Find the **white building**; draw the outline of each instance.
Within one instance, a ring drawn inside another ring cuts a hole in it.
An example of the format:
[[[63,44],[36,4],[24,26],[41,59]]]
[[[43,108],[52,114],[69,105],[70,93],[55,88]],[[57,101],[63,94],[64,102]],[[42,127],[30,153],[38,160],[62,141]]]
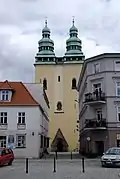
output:
[[[6,81],[4,82],[0,82],[0,147],[9,147],[13,148],[15,156],[18,157],[30,157],[37,158],[41,156],[46,148],[48,148],[49,144],[48,130],[49,120],[48,114],[49,106],[49,102],[45,92],[40,84],[24,84],[21,82],[10,82]]]

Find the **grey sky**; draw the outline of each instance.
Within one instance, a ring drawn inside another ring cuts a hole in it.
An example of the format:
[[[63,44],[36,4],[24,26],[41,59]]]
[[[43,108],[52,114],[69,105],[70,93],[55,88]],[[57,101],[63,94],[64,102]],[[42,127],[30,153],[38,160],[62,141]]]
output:
[[[34,69],[33,65],[34,61],[34,57],[37,51],[38,41],[41,37],[41,31],[44,26],[45,17],[48,17],[48,25],[51,30],[51,39],[54,40],[55,48],[55,52],[57,56],[64,55],[66,48],[66,41],[69,36],[69,29],[72,24],[72,16],[75,16],[75,24],[79,31],[79,37],[82,41],[83,47],[83,51],[86,57],[87,58],[101,53],[108,52],[118,52],[120,48],[120,9],[119,11],[120,1],[118,0],[59,0],[61,1],[53,0],[0,0],[0,80],[22,80],[26,82],[34,81]]]

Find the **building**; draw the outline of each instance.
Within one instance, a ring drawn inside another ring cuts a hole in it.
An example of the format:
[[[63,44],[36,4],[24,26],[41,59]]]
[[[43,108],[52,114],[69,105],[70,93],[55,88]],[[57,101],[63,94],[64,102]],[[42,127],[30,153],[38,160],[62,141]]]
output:
[[[81,41],[78,37],[78,29],[75,27],[73,19],[73,24],[69,31],[70,35],[69,39],[66,42],[66,51],[64,56],[60,57],[55,56],[54,49],[54,42],[50,38],[50,30],[47,25],[47,21],[45,22],[45,26],[42,31],[42,39],[38,43],[38,52],[35,57],[35,83],[42,83],[47,94],[48,98],[50,102],[50,143],[51,151],[55,151],[57,148],[57,151],[62,152],[74,150],[78,147],[78,133],[76,130],[76,123],[78,114],[75,100],[77,99],[77,95],[76,84],[79,77],[79,73],[81,70],[82,65],[84,60],[84,56],[81,48]]]
[[[49,119],[48,114],[49,104],[47,96],[45,92],[40,84],[24,84],[21,82],[10,82],[6,80],[7,81],[1,82],[0,83],[0,147],[9,147],[13,149],[14,151],[15,157],[29,157],[38,158],[42,155],[43,155],[44,150],[48,147],[49,143],[48,131]]]
[[[110,147],[116,146],[120,146],[120,53],[105,53],[85,60],[80,76],[78,84],[79,98],[79,104],[80,110],[79,115],[80,123],[80,151],[82,152],[95,154],[100,155]]]

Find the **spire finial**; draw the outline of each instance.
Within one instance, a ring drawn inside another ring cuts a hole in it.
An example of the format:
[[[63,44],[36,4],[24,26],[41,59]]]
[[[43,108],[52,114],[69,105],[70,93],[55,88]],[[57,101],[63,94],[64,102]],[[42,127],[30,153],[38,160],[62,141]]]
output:
[[[74,20],[75,16],[73,16],[73,19],[72,22],[74,26]]]
[[[47,17],[45,17],[45,25],[47,28]]]

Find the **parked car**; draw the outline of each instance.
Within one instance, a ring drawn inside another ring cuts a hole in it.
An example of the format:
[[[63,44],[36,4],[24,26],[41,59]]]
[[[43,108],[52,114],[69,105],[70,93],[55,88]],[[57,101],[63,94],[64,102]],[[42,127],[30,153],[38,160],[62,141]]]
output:
[[[5,164],[12,165],[12,163],[14,159],[14,155],[13,151],[9,148],[0,148],[0,166],[5,165]]]
[[[110,165],[115,166],[120,166],[120,147],[114,147],[110,148],[105,152],[101,158],[101,163],[102,167]]]

